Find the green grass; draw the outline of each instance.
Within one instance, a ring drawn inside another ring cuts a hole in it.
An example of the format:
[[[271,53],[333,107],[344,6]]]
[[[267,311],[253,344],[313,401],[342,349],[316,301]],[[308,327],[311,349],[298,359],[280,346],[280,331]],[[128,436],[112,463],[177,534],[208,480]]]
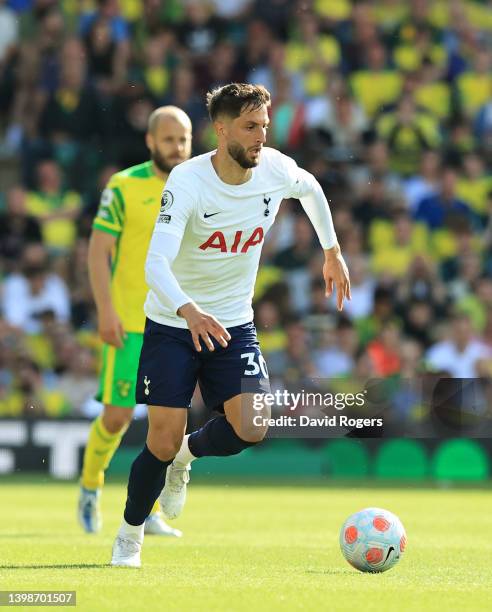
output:
[[[491,490],[417,489],[364,487],[280,486],[238,486],[191,484],[185,516],[175,523],[186,533],[181,540],[147,537],[144,545],[141,570],[108,567],[113,538],[119,525],[126,490],[122,483],[108,483],[103,495],[104,527],[101,534],[93,536],[82,534],[75,520],[77,488],[74,484],[7,479],[0,484],[0,590],[76,590],[79,610],[102,610],[228,611],[305,610],[381,611],[488,610],[492,599],[491,569],[492,497]],[[395,568],[381,575],[360,574],[351,568],[342,557],[338,545],[338,528],[350,513],[367,506],[383,506],[399,515],[407,530],[408,544],[405,556]]]

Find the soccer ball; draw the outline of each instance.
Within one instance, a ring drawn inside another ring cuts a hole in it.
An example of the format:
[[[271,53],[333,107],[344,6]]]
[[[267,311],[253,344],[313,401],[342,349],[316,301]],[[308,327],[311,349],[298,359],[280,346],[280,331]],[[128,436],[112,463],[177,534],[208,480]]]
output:
[[[384,572],[396,565],[402,556],[407,542],[405,529],[397,516],[386,510],[378,508],[367,508],[350,516],[343,525],[340,532],[340,545],[343,555],[350,564],[357,569],[364,572]]]

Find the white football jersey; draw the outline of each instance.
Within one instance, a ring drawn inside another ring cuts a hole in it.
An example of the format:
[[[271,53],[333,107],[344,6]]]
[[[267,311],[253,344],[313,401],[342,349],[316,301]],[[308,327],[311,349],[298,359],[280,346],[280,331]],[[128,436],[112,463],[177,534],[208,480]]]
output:
[[[282,199],[291,197],[300,198],[309,187],[305,171],[300,170],[295,161],[274,149],[265,147],[261,152],[259,165],[252,169],[251,179],[240,185],[225,184],[218,176],[210,160],[215,151],[193,158],[178,165],[171,171],[163,193],[161,209],[154,231],[175,235],[181,240],[181,246],[171,268],[182,290],[204,311],[215,316],[222,325],[230,327],[253,321],[252,297],[264,238],[274,221]],[[149,290],[144,309],[147,316],[153,321],[174,327],[187,328],[186,320],[161,303],[154,290]]]

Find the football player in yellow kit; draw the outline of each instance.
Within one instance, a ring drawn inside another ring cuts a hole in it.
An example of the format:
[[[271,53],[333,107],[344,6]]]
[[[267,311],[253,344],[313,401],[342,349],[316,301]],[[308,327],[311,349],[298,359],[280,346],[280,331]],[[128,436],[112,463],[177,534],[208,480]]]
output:
[[[159,211],[162,191],[169,173],[173,167],[189,158],[191,154],[192,126],[188,115],[178,107],[164,106],[157,109],[150,115],[146,140],[151,156],[151,160],[112,175],[102,194],[99,208],[93,222],[88,261],[90,279],[97,309],[99,334],[103,342],[103,361],[98,398],[104,405],[104,411],[93,421],[84,455],[78,511],[79,521],[84,530],[90,534],[101,530],[100,496],[104,481],[104,474],[132,418],[135,404],[135,385],[145,322],[143,307],[147,292],[144,274],[144,268],[148,247]],[[168,526],[162,519],[157,501],[145,524],[145,532],[163,535],[180,536],[181,532]]]

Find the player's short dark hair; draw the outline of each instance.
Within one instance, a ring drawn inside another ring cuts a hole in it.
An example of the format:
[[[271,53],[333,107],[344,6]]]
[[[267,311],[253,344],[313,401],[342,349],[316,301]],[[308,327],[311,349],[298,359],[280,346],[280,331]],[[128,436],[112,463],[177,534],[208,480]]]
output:
[[[232,83],[213,90],[207,94],[206,99],[207,109],[209,113],[211,120],[214,121],[221,115],[225,115],[231,118],[237,118],[245,109],[254,110],[260,109],[264,105],[269,106],[271,98],[267,89],[263,86],[244,83]]]

